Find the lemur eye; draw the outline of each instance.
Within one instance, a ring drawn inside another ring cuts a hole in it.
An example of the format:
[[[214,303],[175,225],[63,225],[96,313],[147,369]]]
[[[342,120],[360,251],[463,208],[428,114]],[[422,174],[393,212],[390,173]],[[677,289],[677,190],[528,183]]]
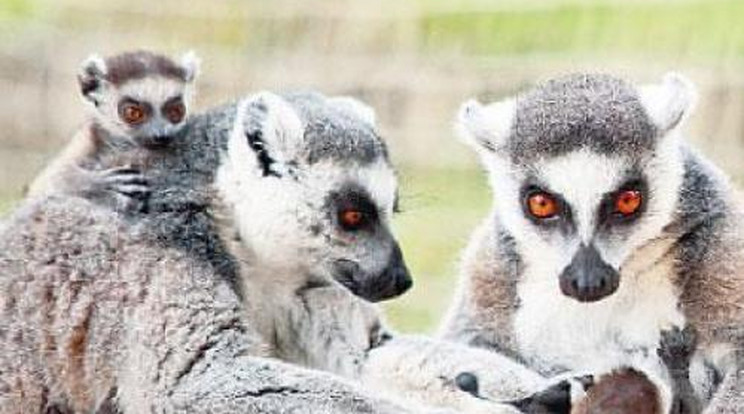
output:
[[[131,125],[138,125],[142,123],[146,120],[148,115],[146,106],[144,104],[134,101],[125,101],[120,104],[119,113],[124,122]]]
[[[186,112],[186,108],[182,100],[183,99],[179,97],[173,99],[169,101],[164,105],[162,110],[164,117],[168,119],[171,123],[175,124],[179,123],[184,119]]]
[[[642,195],[641,191],[634,189],[620,191],[616,196],[615,201],[615,211],[624,216],[629,216],[634,214],[638,211],[642,204]]]
[[[362,211],[352,208],[340,210],[338,217],[339,223],[343,229],[349,231],[353,231],[358,230],[366,225],[369,221],[366,216]]]
[[[537,192],[530,195],[527,200],[527,207],[530,214],[536,218],[541,219],[548,219],[557,215],[559,208],[557,200],[550,194],[543,192]]]

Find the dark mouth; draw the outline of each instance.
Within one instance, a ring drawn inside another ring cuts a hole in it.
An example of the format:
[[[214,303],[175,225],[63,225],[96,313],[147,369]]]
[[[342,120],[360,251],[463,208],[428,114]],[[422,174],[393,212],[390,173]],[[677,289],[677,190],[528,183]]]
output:
[[[149,137],[145,137],[140,140],[143,146],[148,149],[154,150],[163,149],[167,147],[174,141],[172,137],[168,136],[151,136]]]

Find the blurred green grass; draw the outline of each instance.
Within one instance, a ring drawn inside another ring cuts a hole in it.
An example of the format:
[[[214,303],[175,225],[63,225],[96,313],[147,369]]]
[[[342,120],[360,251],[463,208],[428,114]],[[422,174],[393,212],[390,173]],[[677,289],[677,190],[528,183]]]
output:
[[[501,9],[466,7],[460,12],[451,8],[445,13],[432,13],[424,16],[421,22],[426,49],[452,48],[471,53],[493,55],[557,54],[590,52],[602,54],[636,54],[676,57],[682,52],[694,57],[744,56],[744,25],[740,23],[744,12],[744,2],[737,0],[699,0],[680,2],[663,1],[643,2],[600,1],[591,3],[584,1],[556,2],[552,4],[542,2],[533,7],[505,7]]]
[[[401,212],[394,220],[394,227],[414,280],[414,288],[402,297],[385,304],[385,309],[389,320],[396,329],[407,332],[425,332],[435,327],[442,315],[446,311],[457,283],[456,270],[459,253],[466,243],[470,233],[485,216],[491,203],[485,175],[476,169],[402,169],[400,174]]]

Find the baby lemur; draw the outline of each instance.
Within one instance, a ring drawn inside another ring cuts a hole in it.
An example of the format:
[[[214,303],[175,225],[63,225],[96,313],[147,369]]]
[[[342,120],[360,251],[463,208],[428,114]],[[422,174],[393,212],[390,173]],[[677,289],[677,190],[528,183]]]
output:
[[[82,63],[78,79],[80,92],[88,107],[88,118],[82,129],[75,135],[62,152],[29,186],[29,195],[35,197],[53,194],[76,195],[109,204],[118,209],[141,207],[148,191],[142,170],[148,163],[148,158],[167,148],[178,135],[185,123],[193,92],[193,85],[198,69],[198,58],[190,51],[177,62],[167,57],[147,51],[121,53],[104,59],[94,54]],[[116,159],[101,159],[132,151],[141,151],[138,165],[119,165]]]

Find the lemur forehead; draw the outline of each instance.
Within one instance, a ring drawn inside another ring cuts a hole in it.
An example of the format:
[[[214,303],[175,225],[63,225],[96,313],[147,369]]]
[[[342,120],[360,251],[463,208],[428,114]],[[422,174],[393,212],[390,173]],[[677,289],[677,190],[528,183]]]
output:
[[[188,75],[186,69],[169,58],[164,56],[145,51],[138,51],[136,52],[129,52],[110,57],[106,59],[106,70],[105,79],[116,85],[121,85],[133,80],[142,79],[149,76],[159,76],[173,79],[186,83]]]
[[[328,104],[326,98],[319,94],[313,93],[296,93],[283,96],[292,104],[303,123],[307,162],[311,164],[326,160],[341,162],[354,162],[364,165],[370,164],[378,160],[388,161],[388,156],[386,144],[376,132],[374,126],[357,116],[345,110]]]
[[[633,86],[624,81],[607,75],[591,74],[575,74],[549,81],[528,92],[517,97],[516,115],[511,134],[506,144],[513,162],[523,163],[542,158],[550,158],[578,150],[588,150],[605,155],[636,155],[653,149],[657,130],[647,115]]]

